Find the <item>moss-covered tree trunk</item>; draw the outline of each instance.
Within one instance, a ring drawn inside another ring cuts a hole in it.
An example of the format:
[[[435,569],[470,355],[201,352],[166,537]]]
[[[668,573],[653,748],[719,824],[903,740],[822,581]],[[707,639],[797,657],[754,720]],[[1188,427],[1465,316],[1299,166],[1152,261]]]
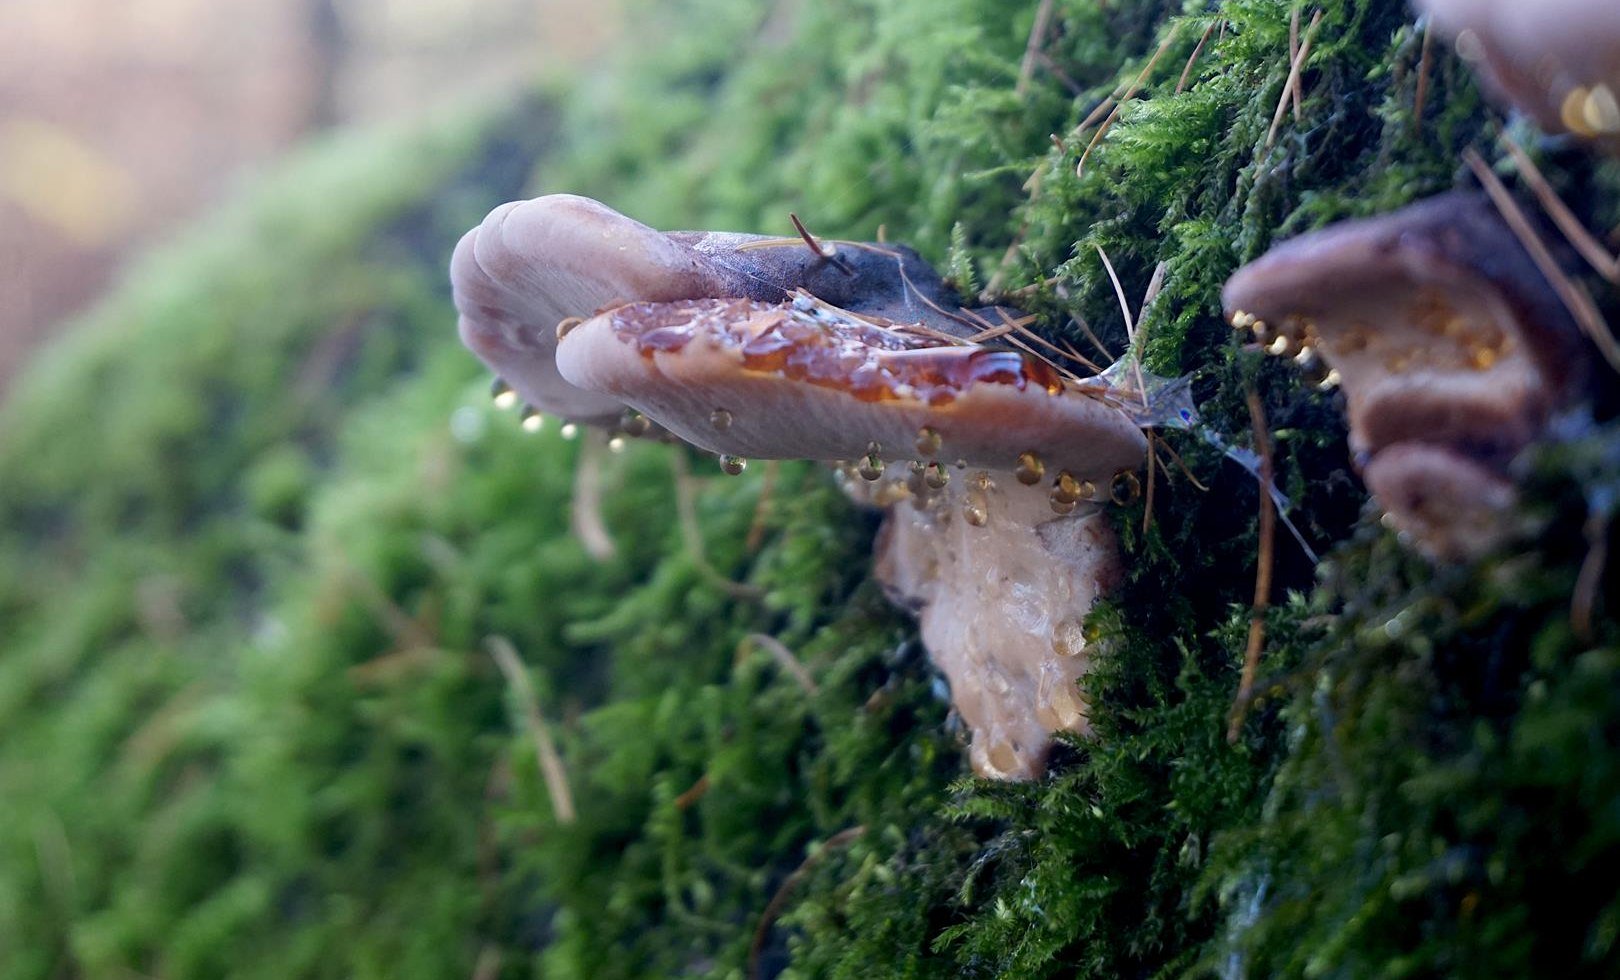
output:
[[[1481,563],[1434,567],[1383,529],[1348,459],[1340,398],[1245,344],[1220,318],[1218,291],[1234,269],[1289,234],[1466,186],[1465,148],[1495,160],[1505,120],[1479,97],[1467,68],[1395,1],[835,0],[814,3],[681,0],[652,6],[623,58],[554,97],[562,111],[328,146],[194,241],[151,264],[31,375],[0,416],[0,976],[713,976],[1612,975],[1620,966],[1620,664],[1603,560],[1620,463],[1609,395],[1524,458],[1523,535]],[[969,293],[987,290],[1039,315],[1042,334],[1101,362],[1127,350],[1106,252],[1134,309],[1162,265],[1162,288],[1136,326],[1147,367],[1192,381],[1202,425],[1164,434],[1152,494],[1109,511],[1127,554],[1128,582],[1089,619],[1091,738],[1065,742],[1044,780],[1002,785],[969,779],[940,687],[910,629],[868,579],[871,525],[811,466],[699,479],[696,556],[678,523],[669,447],[637,445],[607,460],[598,495],[618,556],[595,563],[568,532],[577,445],[553,430],[534,438],[488,405],[474,361],[456,346],[441,265],[456,237],[501,196],[564,190],[593,195],[652,225],[785,232],[790,209],[822,235],[914,243]],[[1256,477],[1221,450],[1254,444],[1250,396],[1259,400],[1298,540],[1279,535],[1256,695],[1230,737],[1260,558]],[[1620,221],[1620,174],[1588,153],[1517,126],[1557,189],[1599,233]],[[566,823],[536,757],[535,718],[555,737],[576,819]],[[1283,103],[1294,16],[1306,39],[1297,107]],[[807,670],[811,685],[772,659],[749,635],[776,637]],[[521,655],[525,684],[500,671],[490,637]],[[758,588],[758,600],[717,585],[713,569]],[[526,188],[499,176],[514,158],[533,168]],[[1613,320],[1615,289],[1590,284]]]

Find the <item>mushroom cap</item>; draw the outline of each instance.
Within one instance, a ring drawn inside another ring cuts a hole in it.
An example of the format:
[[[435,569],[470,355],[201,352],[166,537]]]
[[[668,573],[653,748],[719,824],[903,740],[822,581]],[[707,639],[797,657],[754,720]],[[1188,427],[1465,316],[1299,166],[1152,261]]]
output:
[[[949,343],[939,337],[855,316],[802,295],[787,305],[728,300],[626,305],[594,317],[569,332],[558,349],[558,366],[569,383],[628,403],[687,441],[717,453],[759,458],[858,459],[874,451],[883,459],[936,459],[995,469],[1012,469],[1022,453],[1034,453],[1049,474],[1067,470],[1077,479],[1103,480],[1143,462],[1146,440],[1131,419],[1101,398],[1068,389],[1051,366],[1020,353]],[[938,446],[917,445],[925,427],[938,435]]]
[[[1620,32],[1620,5],[1608,0],[1416,0],[1420,10],[1430,15],[1438,30],[1459,40],[1459,50],[1474,62],[1488,88],[1498,96],[1524,110],[1549,132],[1570,132],[1620,148]]]
[[[1452,194],[1374,219],[1346,222],[1290,240],[1237,272],[1222,294],[1228,316],[1241,323],[1252,317],[1262,339],[1280,334],[1296,344],[1311,344],[1340,373],[1347,401],[1353,449],[1363,455],[1406,440],[1455,445],[1478,457],[1504,463],[1538,432],[1548,412],[1568,396],[1584,367],[1577,330],[1543,278],[1488,202],[1474,195]]]
[[[1432,556],[1446,561],[1478,554],[1500,539],[1501,518],[1515,497],[1506,475],[1509,461],[1542,432],[1549,415],[1577,392],[1586,362],[1579,332],[1538,270],[1486,199],[1454,193],[1375,219],[1347,222],[1285,242],[1232,276],[1222,296],[1229,318],[1282,348],[1309,344],[1339,373],[1346,399],[1351,442],[1369,489],[1395,525]]]
[[[460,240],[449,268],[462,341],[532,406],[579,421],[605,423],[616,420],[624,407],[613,399],[569,385],[555,369],[556,329],[564,319],[589,316],[608,305],[626,302],[731,297],[780,302],[800,287],[833,303],[857,311],[930,324],[934,329],[963,336],[971,331],[951,313],[958,305],[933,269],[906,246],[824,242],[816,252],[799,240],[720,232],[660,232],[585,197],[557,194],[499,206]]]
[[[1412,540],[1423,553],[1438,561],[1459,561],[1485,552],[1506,538],[1510,529],[1508,519],[1518,496],[1512,484],[1498,472],[1446,447],[1410,443],[1393,447],[1375,457],[1365,468],[1364,476],[1370,492],[1382,503],[1395,530]]]

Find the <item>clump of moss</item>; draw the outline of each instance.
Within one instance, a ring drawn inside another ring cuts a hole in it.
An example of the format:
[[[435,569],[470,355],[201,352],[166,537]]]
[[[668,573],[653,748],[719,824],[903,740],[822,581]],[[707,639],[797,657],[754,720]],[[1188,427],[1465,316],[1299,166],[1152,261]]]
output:
[[[135,283],[33,374],[0,417],[0,617],[17,626],[0,638],[0,948],[24,951],[0,975],[159,973],[166,975],[937,976],[1608,973],[1615,967],[1614,630],[1592,544],[1606,542],[1620,439],[1609,422],[1572,422],[1528,463],[1524,536],[1504,553],[1469,569],[1431,569],[1381,529],[1349,467],[1337,400],[1240,344],[1218,318],[1219,285],[1277,238],[1340,218],[1383,211],[1457,185],[1462,148],[1487,153],[1500,126],[1456,58],[1430,47],[1400,3],[1328,0],[1300,11],[1311,44],[1297,117],[1282,101],[1293,3],[1053,0],[1049,29],[1022,71],[1039,3],[674,0],[650,7],[624,63],[568,93],[562,117],[511,115],[421,142],[360,141],[326,151]],[[655,225],[785,231],[789,209],[824,236],[907,239],[968,288],[991,288],[1041,316],[1041,331],[1100,361],[1129,343],[1101,253],[1117,268],[1133,308],[1161,263],[1163,288],[1137,327],[1145,362],[1159,374],[1191,375],[1203,428],[1162,435],[1185,464],[1156,467],[1154,495],[1111,512],[1131,565],[1127,583],[1087,623],[1097,666],[1087,689],[1097,737],[1065,743],[1044,781],[1006,786],[967,779],[943,694],[908,627],[866,578],[871,519],[855,514],[814,467],[725,479],[694,458],[695,526],[679,527],[671,449],[644,445],[606,459],[600,502],[619,554],[595,563],[567,532],[577,443],[524,436],[480,396],[485,380],[455,343],[441,266],[455,237],[497,199],[533,190],[587,192]],[[1281,535],[1259,697],[1227,740],[1253,599],[1258,487],[1218,446],[1251,444],[1250,394],[1263,406],[1291,516],[1322,565]],[[1620,211],[1620,180],[1586,156],[1549,149],[1546,171],[1596,228]],[[534,720],[555,740],[574,821],[543,768]],[[519,652],[523,684],[500,672],[490,638]],[[1098,106],[1140,82],[1102,134]],[[777,639],[804,676],[760,644]]]

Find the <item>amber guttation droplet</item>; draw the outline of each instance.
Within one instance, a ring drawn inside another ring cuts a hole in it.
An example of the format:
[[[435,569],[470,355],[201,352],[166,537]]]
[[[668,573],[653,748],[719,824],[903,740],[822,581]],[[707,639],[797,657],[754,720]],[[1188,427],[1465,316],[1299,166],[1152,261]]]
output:
[[[926,426],[919,430],[915,444],[917,451],[921,456],[930,458],[936,456],[941,448],[942,440],[939,432],[931,427]]]
[[[963,516],[969,525],[976,527],[984,527],[988,520],[988,502],[982,493],[974,493],[969,495],[963,507]]]
[[[563,439],[571,441],[577,437],[579,431],[578,424],[571,422],[565,422],[561,427],[559,431]]]
[[[622,453],[626,447],[627,443],[623,436],[615,435],[609,439],[608,444],[609,450],[614,453]]]
[[[884,471],[884,461],[874,453],[868,453],[860,462],[857,471],[862,478],[868,481],[875,481],[881,478]]]
[[[1110,486],[1110,499],[1117,505],[1126,505],[1135,501],[1141,494],[1141,483],[1134,471],[1125,470],[1116,474]]]
[[[923,478],[925,484],[930,488],[936,490],[942,489],[948,484],[950,477],[948,472],[936,461],[928,464],[924,471]]]
[[[566,335],[579,325],[584,322],[583,318],[576,316],[571,316],[559,321],[556,327],[556,336],[559,341],[566,337]]]
[[[620,422],[620,428],[623,433],[632,437],[639,437],[645,435],[651,426],[650,420],[645,415],[630,409],[622,415]]]
[[[1024,452],[1019,456],[1015,476],[1022,485],[1033,486],[1039,483],[1044,477],[1045,467],[1043,462],[1034,452]]]
[[[1055,481],[1051,493],[1051,498],[1054,503],[1060,502],[1069,504],[1073,504],[1080,499],[1080,483],[1067,471],[1062,471]]]
[[[1077,507],[1077,503],[1072,500],[1063,500],[1058,498],[1055,489],[1049,500],[1050,508],[1056,514],[1060,516],[1066,516],[1074,512]]]
[[[1016,751],[1010,742],[999,741],[992,745],[987,754],[988,763],[1000,773],[1009,773],[1014,771],[1017,764],[1017,758]]]
[[[1328,391],[1338,386],[1341,382],[1341,377],[1337,369],[1329,369],[1316,386],[1320,391]]]
[[[732,413],[724,408],[717,408],[711,414],[709,420],[712,427],[719,432],[727,432],[731,427],[734,420]]]
[[[491,395],[496,409],[506,410],[515,406],[518,401],[518,395],[505,381],[497,377],[493,381],[491,387]]]
[[[723,453],[719,458],[719,464],[722,471],[727,475],[736,476],[742,474],[747,466],[747,460],[742,457]]]
[[[1053,690],[1050,705],[1063,728],[1073,728],[1084,719],[1084,706],[1072,684],[1059,684]]]
[[[992,480],[988,471],[980,470],[970,477],[967,485],[973,490],[982,493],[988,491],[992,486]]]
[[[544,416],[534,406],[526,406],[523,410],[520,425],[526,432],[535,433],[541,431],[544,421]]]
[[[1070,658],[1078,656],[1085,651],[1086,641],[1082,624],[1077,619],[1066,619],[1059,622],[1054,629],[1051,641],[1054,653],[1063,658]]]

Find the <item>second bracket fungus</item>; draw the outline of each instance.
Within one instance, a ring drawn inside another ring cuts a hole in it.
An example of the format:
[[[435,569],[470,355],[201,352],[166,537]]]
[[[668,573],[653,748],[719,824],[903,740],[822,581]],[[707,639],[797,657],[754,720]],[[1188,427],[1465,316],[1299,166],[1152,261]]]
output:
[[[1620,5],[1611,0],[1420,0],[1418,7],[1431,16],[1437,29],[1455,38],[1460,55],[1473,63],[1488,88],[1529,114],[1544,130],[1599,141],[1612,150],[1620,151]]]
[[[499,210],[464,241],[452,268],[464,339],[528,402],[592,422],[619,420],[625,407],[719,457],[726,473],[738,473],[749,458],[837,461],[841,479],[856,498],[890,509],[879,539],[878,574],[891,598],[919,616],[925,645],[951,685],[953,703],[972,733],[971,758],[976,772],[994,778],[1029,778],[1042,772],[1055,731],[1085,732],[1086,712],[1077,682],[1088,666],[1082,623],[1093,602],[1120,574],[1119,550],[1096,502],[1132,482],[1148,448],[1137,418],[1121,408],[1107,384],[1066,378],[1043,359],[961,340],[978,329],[924,262],[901,247],[706,233],[661,234],[583,198],[546,198]]]
[[[1585,361],[1577,329],[1551,289],[1489,202],[1474,194],[1451,194],[1375,219],[1347,222],[1288,241],[1239,271],[1226,286],[1223,303],[1234,326],[1250,330],[1273,353],[1298,355],[1308,348],[1323,358],[1343,383],[1352,447],[1369,488],[1394,526],[1435,559],[1458,560],[1476,556],[1501,539],[1515,495],[1508,473],[1508,462],[1541,433],[1549,416],[1579,389]]]

